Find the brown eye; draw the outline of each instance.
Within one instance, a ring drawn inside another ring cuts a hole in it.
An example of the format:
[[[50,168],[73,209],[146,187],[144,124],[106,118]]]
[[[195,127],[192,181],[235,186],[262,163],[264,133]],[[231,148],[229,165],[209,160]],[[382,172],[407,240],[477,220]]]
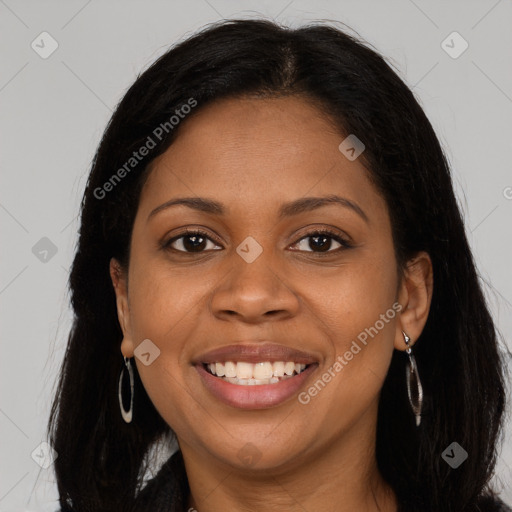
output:
[[[169,248],[175,251],[187,253],[200,253],[213,248],[208,246],[208,242],[215,247],[219,247],[207,236],[207,234],[200,231],[187,231],[187,232],[176,237],[175,237],[165,244],[165,248]]]
[[[307,236],[301,238],[295,245],[298,245],[299,249],[306,252],[325,253],[336,252],[341,249],[350,247],[350,244],[339,235],[330,231],[317,231],[309,233]],[[333,248],[333,244],[337,244],[338,245]]]

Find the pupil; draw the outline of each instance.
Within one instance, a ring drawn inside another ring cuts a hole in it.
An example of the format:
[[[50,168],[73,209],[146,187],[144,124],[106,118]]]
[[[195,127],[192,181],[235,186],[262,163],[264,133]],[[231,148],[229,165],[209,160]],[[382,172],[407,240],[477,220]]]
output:
[[[204,249],[205,240],[202,236],[190,235],[186,237],[185,236],[183,243],[184,246],[187,251],[189,251],[193,252],[198,250],[198,248],[200,249]],[[188,241],[192,241],[192,243],[187,243]]]
[[[320,250],[320,252],[325,252],[329,249],[330,243],[326,243],[326,241],[330,240],[328,236],[322,235],[320,236],[315,236],[311,237],[310,247],[311,249],[315,249],[315,248]]]

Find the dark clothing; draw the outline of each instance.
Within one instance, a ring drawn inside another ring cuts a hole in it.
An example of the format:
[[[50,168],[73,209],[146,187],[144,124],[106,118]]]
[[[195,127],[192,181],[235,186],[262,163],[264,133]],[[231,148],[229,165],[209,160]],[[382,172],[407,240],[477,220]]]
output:
[[[143,488],[138,497],[134,512],[155,512],[161,510],[167,512],[187,512],[188,508],[187,506],[189,493],[189,488],[185,473],[181,451],[177,451],[162,467],[156,476]],[[493,497],[482,497],[478,502],[478,509],[475,504],[474,512],[512,512],[512,508],[503,503],[499,498]],[[399,506],[399,512],[408,512],[407,507]],[[175,482],[175,485],[171,485],[170,482]]]
[[[177,450],[162,466],[155,477],[148,481],[137,497],[133,506],[129,511],[125,510],[116,512],[189,512],[188,499],[190,492],[181,451]],[[497,497],[486,496],[480,498],[469,511],[465,508],[464,512],[512,512],[512,508],[506,505]],[[419,507],[417,501],[411,506],[401,503],[398,508],[398,512],[411,512],[411,510],[425,512],[435,512],[429,507]],[[62,506],[59,512],[74,512],[72,508]],[[87,512],[95,512],[95,506],[89,506]]]

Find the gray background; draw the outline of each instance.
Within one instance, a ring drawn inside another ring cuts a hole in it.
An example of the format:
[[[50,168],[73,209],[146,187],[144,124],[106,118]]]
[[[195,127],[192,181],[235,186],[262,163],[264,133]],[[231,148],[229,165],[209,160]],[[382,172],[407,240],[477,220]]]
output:
[[[42,1],[0,0],[0,35],[2,64],[0,69],[1,141],[0,223],[2,240],[0,284],[0,303],[2,328],[0,370],[0,511],[56,510],[52,466],[43,470],[30,456],[43,440],[50,402],[71,322],[66,282],[76,239],[78,208],[92,156],[111,112],[138,73],[174,43],[206,24],[222,18],[265,16],[295,26],[311,20],[326,19],[341,21],[353,28],[399,69],[399,74],[416,93],[448,154],[470,240],[491,307],[506,343],[512,348],[512,295],[511,260],[512,177],[510,168],[512,148],[512,4],[511,0],[452,1],[448,3],[422,0],[373,1],[228,1],[224,0],[158,1]],[[512,503],[512,446],[510,419],[496,478],[506,501]],[[455,30],[470,44],[467,50],[455,60],[446,53],[440,43]],[[52,55],[43,60],[30,46],[46,30],[60,45]],[[45,254],[43,237],[50,239],[58,252]]]

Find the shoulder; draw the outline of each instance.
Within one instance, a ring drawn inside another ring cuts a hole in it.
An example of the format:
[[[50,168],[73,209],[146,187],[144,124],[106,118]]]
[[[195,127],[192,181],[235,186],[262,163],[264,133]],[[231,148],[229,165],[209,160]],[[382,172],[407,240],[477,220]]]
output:
[[[161,510],[165,510],[169,512],[180,512],[185,509],[189,493],[188,483],[181,451],[177,451],[163,464],[155,476],[147,482],[143,488],[136,495],[133,505],[129,508],[129,512],[153,512]],[[61,504],[61,508],[54,512],[76,512],[73,508]],[[91,509],[86,512],[97,512],[97,509]]]
[[[136,512],[160,510],[167,510],[171,512],[182,510],[188,497],[189,490],[183,458],[180,449],[165,462],[155,477],[149,481],[136,497],[134,509]]]
[[[502,500],[495,496],[486,496],[479,499],[478,503],[478,507],[476,510],[479,512],[512,512],[512,508],[503,502]]]

